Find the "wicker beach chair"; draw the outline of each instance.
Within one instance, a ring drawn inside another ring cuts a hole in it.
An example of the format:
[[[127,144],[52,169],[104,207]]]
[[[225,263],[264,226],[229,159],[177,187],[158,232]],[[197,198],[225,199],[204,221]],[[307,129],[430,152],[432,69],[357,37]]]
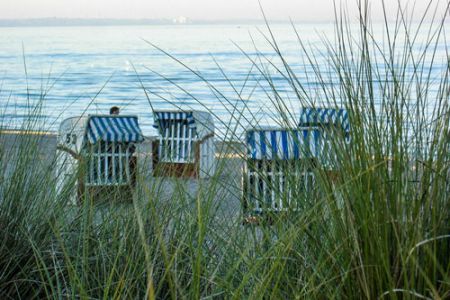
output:
[[[67,179],[77,176],[77,195],[80,200],[85,192],[96,197],[111,194],[119,195],[123,198],[131,199],[132,190],[135,184],[136,169],[137,165],[135,152],[137,143],[141,143],[144,139],[136,116],[91,115],[87,117],[75,117],[64,120],[60,126],[57,145],[58,179],[60,189],[67,183]]]
[[[350,142],[350,127],[349,116],[347,110],[342,108],[323,108],[305,107],[300,110],[299,128],[312,127],[317,127],[323,129],[325,134],[337,134],[342,137],[345,142],[348,143]],[[331,139],[326,137],[327,140]]]
[[[298,128],[292,129],[286,129],[273,127],[261,128],[252,128],[246,132],[246,146],[248,154],[244,170],[243,183],[243,206],[245,218],[245,222],[250,223],[259,222],[259,216],[276,212],[291,211],[297,211],[316,198],[320,193],[315,186],[315,169],[320,168],[323,173],[334,181],[339,177],[339,157],[336,149],[340,149],[339,142],[350,143],[350,126],[348,114],[345,109],[327,108],[301,108]]]
[[[247,157],[244,169],[243,184],[243,206],[245,222],[251,222],[260,216],[283,211],[295,211],[301,208],[303,204],[314,190],[314,175],[312,171],[316,164],[316,159],[322,147],[322,137],[321,132],[318,128],[288,129],[273,127],[253,128],[246,131],[246,139]]]
[[[298,124],[299,128],[313,128],[321,130],[323,143],[321,151],[318,155],[318,159],[322,169],[327,170],[330,176],[335,176],[339,168],[339,153],[334,149],[342,149],[342,143],[350,143],[350,125],[348,111],[342,108],[325,108],[305,107],[300,110],[300,116]]]
[[[153,143],[153,172],[154,176],[164,176],[194,178],[208,178],[214,173],[215,169],[214,125],[212,117],[208,112],[196,111],[154,111],[154,126],[158,131],[158,138]]]

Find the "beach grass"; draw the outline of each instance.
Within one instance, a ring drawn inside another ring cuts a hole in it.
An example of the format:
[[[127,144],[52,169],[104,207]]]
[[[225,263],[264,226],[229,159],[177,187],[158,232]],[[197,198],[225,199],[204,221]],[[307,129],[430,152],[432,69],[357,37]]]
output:
[[[274,120],[279,126],[294,128],[297,121],[289,108],[292,101],[304,106],[324,106],[345,107],[349,112],[351,127],[351,143],[346,143],[337,135],[333,135],[332,143],[335,156],[328,163],[338,172],[332,177],[322,168],[314,169],[316,194],[304,202],[301,210],[273,216],[270,224],[242,225],[244,216],[239,203],[242,187],[234,190],[228,180],[241,180],[227,176],[230,160],[219,159],[216,174],[209,180],[198,181],[193,191],[184,180],[159,179],[149,186],[145,173],[137,173],[138,188],[131,202],[100,203],[86,196],[77,206],[71,203],[75,178],[69,178],[66,186],[57,190],[56,159],[48,164],[43,163],[39,135],[24,135],[14,141],[14,147],[0,146],[0,240],[0,295],[2,299],[17,298],[149,298],[212,298],[297,298],[316,299],[343,298],[444,299],[450,297],[450,155],[449,62],[435,60],[436,48],[449,46],[445,36],[445,17],[431,10],[423,13],[434,16],[434,22],[411,22],[405,10],[400,10],[395,22],[387,21],[382,25],[386,40],[376,40],[367,5],[361,5],[358,26],[351,26],[345,13],[336,13],[335,40],[325,40],[321,51],[307,45],[298,33],[299,46],[313,72],[308,75],[309,79],[318,83],[315,92],[301,80],[285,58],[269,25],[261,32],[274,50],[270,57],[256,50],[257,57],[243,52],[260,76],[267,95],[274,107]],[[257,116],[244,103],[248,101],[230,79],[234,97],[227,96],[193,68],[153,45],[200,78],[232,116],[230,123],[223,123],[221,136],[242,139],[242,132],[248,124],[259,125]],[[46,129],[39,119],[39,104],[21,128],[28,132]],[[273,79],[275,72],[297,97],[286,99]],[[224,144],[243,161],[247,154],[232,143]],[[414,40],[419,29],[429,32],[426,42]],[[151,104],[152,97],[159,96],[140,82]],[[183,91],[195,101],[196,97],[175,83],[173,87]],[[318,65],[320,59],[326,59],[328,67],[326,71]],[[292,179],[295,175],[288,172],[284,176]],[[224,70],[217,66],[225,78]]]

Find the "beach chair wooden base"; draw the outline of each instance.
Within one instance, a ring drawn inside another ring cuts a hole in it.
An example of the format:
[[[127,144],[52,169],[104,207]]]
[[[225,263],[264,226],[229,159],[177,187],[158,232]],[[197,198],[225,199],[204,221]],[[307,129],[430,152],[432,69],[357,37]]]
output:
[[[188,178],[198,178],[198,164],[192,163],[169,163],[159,162],[154,164],[153,176],[158,177],[167,177]]]
[[[79,204],[83,203],[84,199],[90,199],[98,203],[101,202],[128,202],[132,201],[136,185],[137,158],[133,156],[129,159],[130,181],[128,184],[124,184],[118,185],[113,183],[109,184],[93,185],[89,185],[85,183],[86,174],[83,172],[84,168],[80,170],[78,182],[77,199]]]
[[[336,184],[340,182],[341,178],[341,173],[339,171],[331,170],[327,170],[326,169],[325,174],[329,179],[332,183]]]
[[[82,204],[85,199],[90,199],[96,203],[109,202],[107,203],[116,202],[131,202],[133,198],[133,192],[134,188],[130,185],[114,186],[110,186],[107,185],[103,186],[95,186],[85,187],[84,191],[79,193],[79,203]]]
[[[245,217],[244,216],[243,223],[241,224],[248,226],[268,226],[272,225],[274,221],[274,217],[272,215],[262,214],[252,214],[254,215],[249,215]]]
[[[288,219],[292,216],[292,212],[282,211],[272,211],[270,212],[258,213],[250,214],[244,217],[242,224],[248,226],[270,226],[272,225],[279,220]]]
[[[159,141],[154,141],[152,146],[153,152],[153,176],[158,177],[165,177],[188,178],[199,178],[200,148],[200,143],[196,142],[193,144],[195,156],[195,160],[191,163],[187,162],[166,162],[160,161],[160,157],[158,155]]]

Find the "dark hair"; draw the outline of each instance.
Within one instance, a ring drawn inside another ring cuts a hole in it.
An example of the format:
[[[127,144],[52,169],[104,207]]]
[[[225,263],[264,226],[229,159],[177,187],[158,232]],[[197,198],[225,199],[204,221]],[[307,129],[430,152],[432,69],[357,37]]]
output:
[[[115,106],[113,106],[110,108],[110,112],[108,112],[112,115],[115,114],[119,114],[120,110],[119,107]]]

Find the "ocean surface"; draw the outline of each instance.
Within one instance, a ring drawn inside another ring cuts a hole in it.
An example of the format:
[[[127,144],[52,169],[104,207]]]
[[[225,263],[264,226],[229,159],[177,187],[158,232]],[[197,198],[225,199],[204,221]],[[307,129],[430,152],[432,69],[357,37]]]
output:
[[[121,107],[122,114],[137,114],[145,135],[155,134],[152,124],[152,109],[172,109],[176,108],[209,110],[214,113],[217,135],[226,136],[227,129],[238,123],[237,133],[249,124],[274,125],[278,116],[274,95],[270,90],[270,84],[274,85],[295,120],[301,104],[286,80],[275,69],[282,66],[272,46],[265,38],[270,34],[264,25],[172,25],[89,27],[0,27],[0,123],[2,127],[19,128],[30,111],[39,106],[38,113],[46,129],[56,131],[64,118],[86,114],[108,113],[109,108],[114,105]],[[324,44],[324,38],[333,42],[335,26],[331,23],[318,24],[296,24],[297,34],[291,24],[273,24],[271,29],[279,47],[296,76],[317,104],[323,100],[322,85],[314,78],[312,69],[300,45],[298,36],[303,44],[311,48],[317,64],[324,75],[331,75],[323,79],[330,85],[336,84]],[[444,44],[438,44],[435,64],[431,76],[438,81],[448,59]],[[427,31],[423,30],[423,34],[418,36],[418,52],[426,37]],[[378,37],[381,43],[387,37],[380,31]]]

